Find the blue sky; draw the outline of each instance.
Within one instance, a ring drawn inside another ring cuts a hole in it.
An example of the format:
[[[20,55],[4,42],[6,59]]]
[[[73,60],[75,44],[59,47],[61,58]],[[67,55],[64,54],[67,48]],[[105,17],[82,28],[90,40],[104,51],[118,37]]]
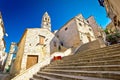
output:
[[[100,6],[97,0],[0,0],[0,10],[2,13],[2,15],[4,23],[6,34],[7,32],[9,36],[7,37],[5,37],[6,45],[7,48],[6,49],[7,53],[9,51],[9,47],[11,42],[19,42],[19,41],[23,34],[26,28],[39,28],[41,24],[41,20],[44,13],[45,12],[47,11],[48,12],[50,16],[52,21],[51,20],[52,27],[52,31],[55,30],[59,29],[68,21],[75,16],[81,13],[86,19],[90,16],[93,15],[95,18],[98,24],[105,28],[105,27],[110,21],[111,20],[107,18],[106,12],[104,8]]]

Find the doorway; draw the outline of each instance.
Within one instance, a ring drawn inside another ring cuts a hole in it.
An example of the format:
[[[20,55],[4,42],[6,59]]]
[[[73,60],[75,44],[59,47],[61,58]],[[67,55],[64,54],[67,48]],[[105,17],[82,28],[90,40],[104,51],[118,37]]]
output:
[[[36,64],[37,62],[38,64],[38,55],[29,55],[27,56],[27,60],[26,69],[27,69]]]
[[[89,42],[91,42],[91,39],[88,35],[87,37]]]

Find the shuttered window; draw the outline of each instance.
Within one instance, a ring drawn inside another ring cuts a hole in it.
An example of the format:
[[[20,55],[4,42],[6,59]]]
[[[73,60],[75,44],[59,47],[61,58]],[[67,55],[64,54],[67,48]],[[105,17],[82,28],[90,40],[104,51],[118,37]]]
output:
[[[40,45],[44,45],[45,41],[45,37],[40,35]]]

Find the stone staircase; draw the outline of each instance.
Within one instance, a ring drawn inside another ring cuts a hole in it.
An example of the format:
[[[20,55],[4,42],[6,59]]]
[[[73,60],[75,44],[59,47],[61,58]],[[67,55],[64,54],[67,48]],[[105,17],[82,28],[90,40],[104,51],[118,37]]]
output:
[[[114,45],[102,48],[96,49],[97,50],[92,50],[81,52],[76,53],[75,55],[71,55],[63,58],[62,60],[50,62],[52,63],[42,69],[32,76],[34,77],[29,80],[120,80],[120,44],[116,44]]]

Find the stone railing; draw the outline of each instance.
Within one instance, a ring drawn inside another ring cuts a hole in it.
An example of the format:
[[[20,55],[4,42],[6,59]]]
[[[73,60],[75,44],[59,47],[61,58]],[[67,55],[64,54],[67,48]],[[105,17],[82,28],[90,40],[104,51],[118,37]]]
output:
[[[70,48],[65,51],[63,52],[54,52],[51,56],[51,60],[52,60],[54,56],[59,56],[63,57],[67,56],[72,55],[72,49]]]
[[[49,64],[50,64],[50,59],[48,59],[43,61],[39,63],[38,63],[25,71],[21,73],[12,79],[10,80],[28,80],[33,77],[33,74],[35,74],[43,67]]]

